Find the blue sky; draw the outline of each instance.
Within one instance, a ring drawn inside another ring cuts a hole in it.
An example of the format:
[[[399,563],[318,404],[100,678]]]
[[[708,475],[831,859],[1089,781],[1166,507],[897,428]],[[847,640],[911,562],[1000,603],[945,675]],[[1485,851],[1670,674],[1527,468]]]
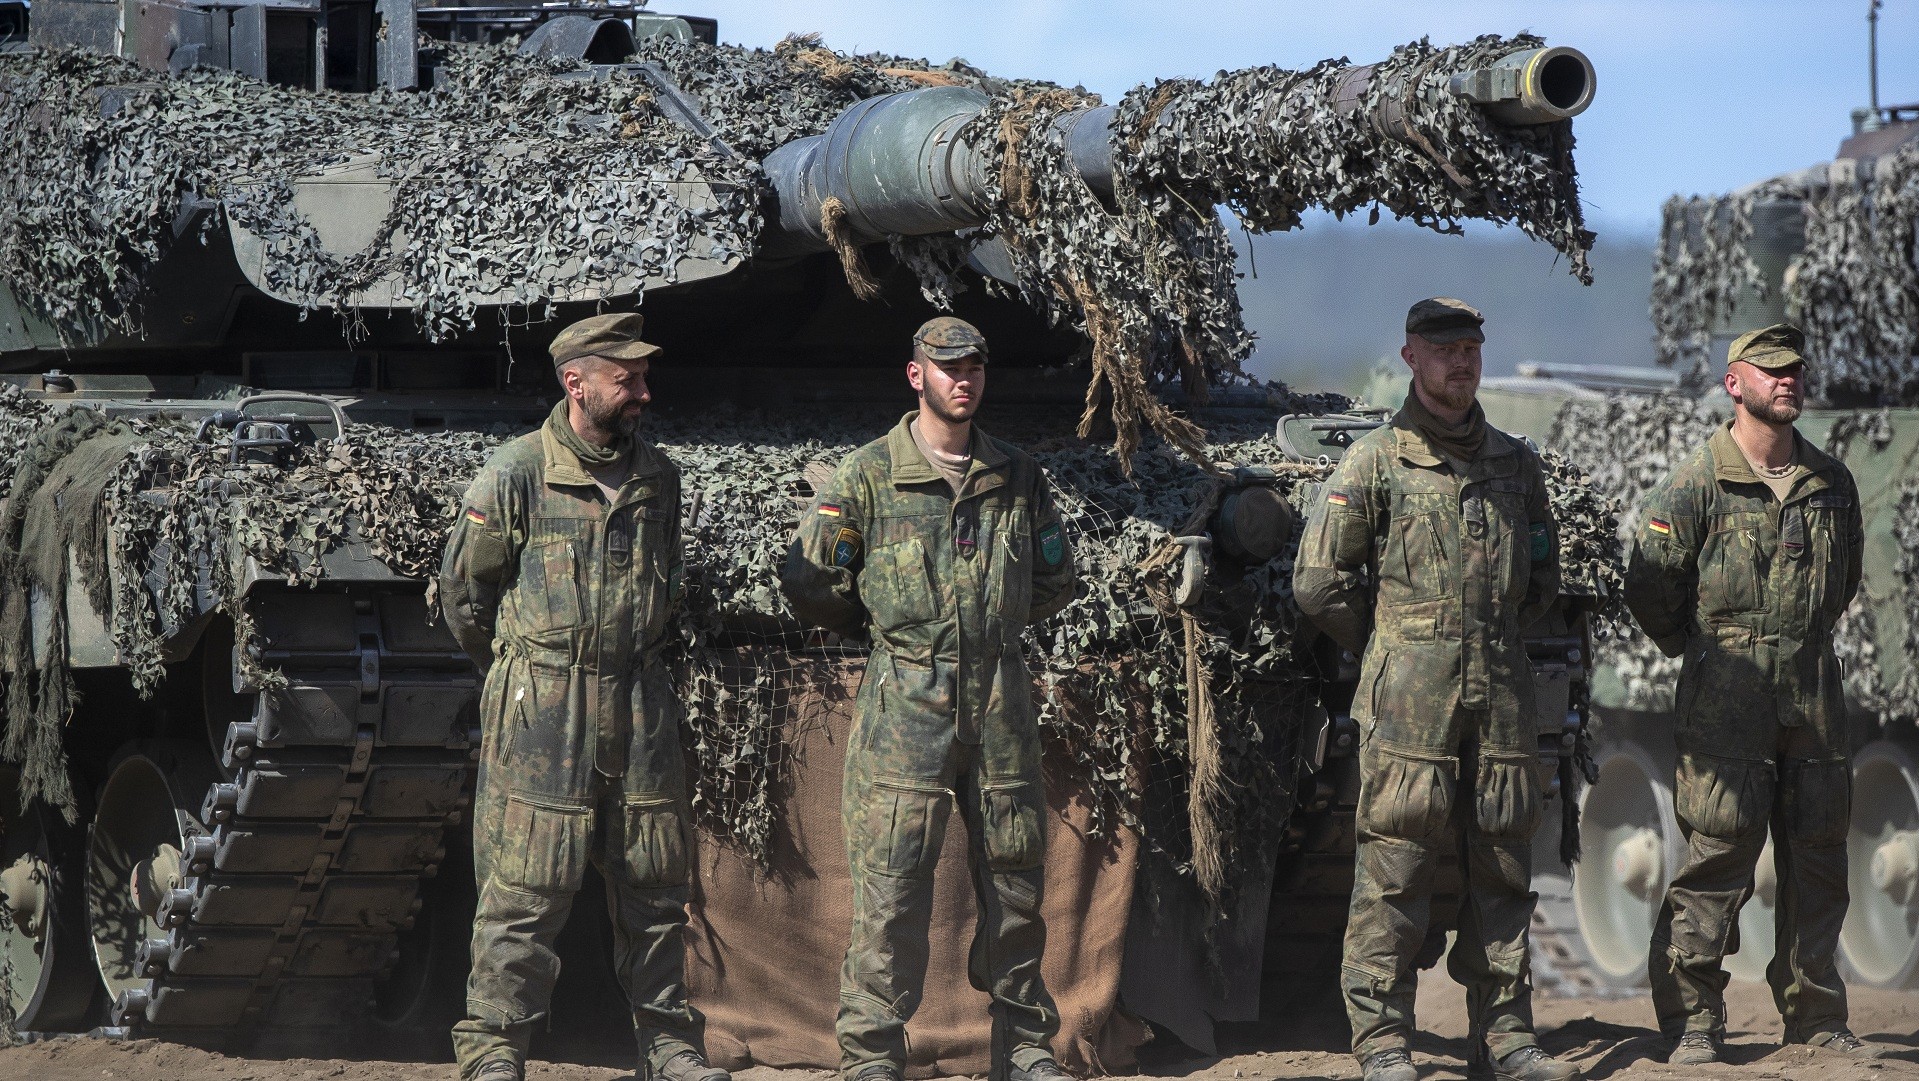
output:
[[[964,0],[852,0],[811,4],[766,0],[653,0],[654,9],[717,17],[724,41],[769,47],[790,31],[819,31],[835,49],[886,51],[940,61],[958,55],[997,74],[1079,83],[1114,100],[1132,86],[1159,76],[1207,76],[1219,69],[1270,63],[1301,67],[1331,55],[1364,63],[1419,35],[1450,43],[1483,33],[1528,30],[1588,53],[1599,75],[1595,104],[1574,123],[1588,216],[1601,233],[1651,235],[1661,202],[1672,192],[1719,192],[1829,158],[1849,128],[1849,110],[1868,101],[1865,0],[1712,0],[1660,3],[1619,0],[1425,3],[1222,0]],[[1889,0],[1881,21],[1881,102],[1919,102],[1919,0]]]

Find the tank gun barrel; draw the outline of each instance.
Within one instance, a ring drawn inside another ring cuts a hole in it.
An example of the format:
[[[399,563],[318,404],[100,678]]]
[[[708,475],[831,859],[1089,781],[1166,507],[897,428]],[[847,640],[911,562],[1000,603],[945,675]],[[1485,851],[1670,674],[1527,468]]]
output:
[[[965,141],[962,129],[990,103],[987,95],[967,87],[943,86],[867,98],[850,107],[821,134],[789,142],[768,155],[763,166],[778,197],[780,228],[805,248],[829,248],[822,212],[830,197],[844,207],[844,227],[855,241],[872,242],[889,235],[922,235],[974,228],[986,222],[989,190],[984,149]],[[1578,115],[1590,105],[1596,82],[1592,64],[1579,50],[1561,46],[1518,50],[1487,66],[1459,71],[1442,83],[1424,84],[1419,92],[1430,97],[1450,95],[1479,107],[1496,123],[1519,126],[1553,123]],[[1117,105],[1067,111],[1054,122],[1082,179],[1102,198],[1112,198],[1116,179],[1112,132]],[[1375,88],[1378,64],[1350,67],[1338,85],[1334,108],[1346,116],[1371,108],[1371,123],[1387,136],[1410,142],[1419,138],[1408,119],[1409,97],[1402,88],[1404,74],[1391,75],[1391,85]],[[1263,104],[1276,120],[1293,102],[1285,94]]]

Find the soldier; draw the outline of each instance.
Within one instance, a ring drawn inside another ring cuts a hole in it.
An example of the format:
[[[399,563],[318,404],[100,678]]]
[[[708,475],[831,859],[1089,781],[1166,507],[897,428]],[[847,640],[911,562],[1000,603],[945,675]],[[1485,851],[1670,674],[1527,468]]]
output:
[[[1530,844],[1543,802],[1531,672],[1521,633],[1555,601],[1559,580],[1557,541],[1540,458],[1525,443],[1487,425],[1477,399],[1484,317],[1461,300],[1435,297],[1412,305],[1401,355],[1412,371],[1412,388],[1394,419],[1355,442],[1322,488],[1297,556],[1295,590],[1302,611],[1362,661],[1352,712],[1361,727],[1358,860],[1340,979],[1365,1081],[1415,1081],[1407,1045],[1414,1027],[1415,959],[1427,937],[1434,872],[1446,852],[1459,852],[1465,886],[1448,970],[1467,989],[1475,1068],[1488,1056],[1499,1079],[1563,1081],[1581,1073],[1540,1050],[1533,1030],[1527,932],[1536,896],[1530,892]]]
[[[633,432],[648,393],[645,375],[659,348],[640,340],[641,315],[589,317],[563,330],[550,348],[565,394],[542,428],[500,448],[472,484],[445,554],[440,585],[449,626],[486,674],[474,844],[478,890],[466,1015],[452,1033],[463,1080],[519,1081],[530,1037],[544,1022],[560,964],[553,948],[590,861],[604,874],[615,932],[615,968],[633,1009],[642,1081],[728,1081],[729,1074],[706,1064],[684,985],[682,939],[690,867],[687,807],[674,692],[661,658],[668,618],[681,589],[680,477],[671,460]]]
[[[920,327],[906,373],[921,405],[884,436],[844,460],[801,523],[782,574],[782,588],[801,620],[846,635],[869,635],[873,643],[845,756],[843,815],[853,889],[853,924],[842,972],[836,1029],[845,1079],[898,1081],[907,1062],[905,1028],[920,1000],[926,970],[935,865],[955,802],[965,826],[979,915],[969,966],[972,984],[993,997],[993,1075],[1021,1081],[1055,1081],[1064,1077],[1049,1051],[1059,1018],[1040,975],[1044,930],[1041,913],[1044,796],[1039,737],[1020,637],[1028,623],[1054,613],[1072,600],[1075,579],[1068,542],[1043,473],[1028,454],[973,427],[984,387],[987,343],[973,325],[942,316]]]
[[[1718,1061],[1725,1023],[1723,956],[1737,949],[1737,913],[1754,889],[1754,869],[1771,827],[1779,886],[1775,954],[1766,971],[1790,1041],[1826,1046],[1860,1058],[1878,1058],[1887,1048],[1861,1041],[1848,1031],[1845,993],[1834,959],[1847,903],[1847,840],[1851,776],[1842,672],[1833,650],[1833,629],[1860,587],[1863,529],[1858,492],[1848,469],[1795,432],[1803,401],[1803,335],[1789,324],[1778,324],[1740,336],[1729,349],[1724,387],[1736,404],[1733,418],[1645,499],[1627,574],[1626,600],[1638,623],[1667,656],[1684,656],[1674,709],[1677,761],[1674,806],[1688,849],[1656,921],[1649,962],[1655,1008],[1662,1032],[1676,1041],[1668,1062],[1692,1065]]]

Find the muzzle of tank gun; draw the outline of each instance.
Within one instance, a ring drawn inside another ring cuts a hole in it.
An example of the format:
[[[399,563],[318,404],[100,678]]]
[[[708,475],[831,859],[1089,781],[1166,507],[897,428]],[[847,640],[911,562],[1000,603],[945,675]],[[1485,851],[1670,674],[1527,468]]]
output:
[[[843,226],[861,243],[877,242],[889,234],[920,235],[960,231],[984,224],[988,199],[984,152],[961,139],[961,129],[989,103],[986,95],[967,87],[945,86],[865,99],[848,108],[824,133],[787,143],[767,156],[762,165],[777,195],[779,227],[797,250],[829,249],[821,211],[830,197],[846,208]],[[1578,50],[1562,46],[1514,52],[1490,66],[1456,73],[1446,84],[1421,89],[1426,94],[1451,94],[1479,106],[1498,122],[1515,126],[1552,123],[1578,115],[1590,105],[1596,82],[1591,62]],[[1086,184],[1103,199],[1111,200],[1115,186],[1112,135],[1115,105],[1064,112],[1053,124]],[[1382,133],[1401,140],[1415,137],[1406,120],[1406,94],[1394,85],[1379,93],[1373,123]],[[1350,68],[1339,87],[1334,106],[1344,115],[1363,108],[1377,66]],[[1268,106],[1276,112],[1287,104],[1281,98]]]

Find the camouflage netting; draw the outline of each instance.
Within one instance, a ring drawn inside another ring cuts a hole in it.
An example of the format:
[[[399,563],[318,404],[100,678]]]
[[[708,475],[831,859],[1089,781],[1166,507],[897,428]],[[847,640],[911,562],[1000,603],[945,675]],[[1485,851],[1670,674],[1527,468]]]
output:
[[[668,118],[641,77],[568,78],[587,67],[484,46],[446,45],[430,91],[356,95],[290,90],[207,69],[160,77],[123,60],[59,49],[15,56],[0,64],[0,157],[13,163],[0,182],[0,276],[57,325],[138,331],[140,279],[172,243],[205,241],[218,218],[263,239],[268,287],[308,308],[335,310],[350,340],[360,332],[352,297],[373,286],[398,288],[430,341],[476,329],[476,295],[544,313],[555,298],[600,281],[673,280],[681,260],[750,258],[760,240],[766,183],[757,163],[777,145],[818,132],[859,98],[938,84],[971,84],[993,99],[965,136],[989,152],[989,223],[977,238],[1004,242],[1029,305],[1082,328],[1093,343],[1087,414],[1111,406],[1121,462],[1130,461],[1141,422],[1198,460],[1204,436],[1150,394],[1152,384],[1182,376],[1191,392],[1233,377],[1253,345],[1238,308],[1234,249],[1213,207],[1225,203],[1249,230],[1295,229],[1305,208],[1384,211],[1450,233],[1468,216],[1514,224],[1564,251],[1582,281],[1590,278],[1568,123],[1509,129],[1442,90],[1452,74],[1540,42],[1525,35],[1441,49],[1415,41],[1380,63],[1357,111],[1342,115],[1334,103],[1348,65],[1330,60],[1303,72],[1266,67],[1135,89],[1119,107],[1115,150],[1118,193],[1110,210],[1080,180],[1051,121],[1097,98],[1044,83],[998,80],[957,62],[935,70],[917,59],[834,53],[812,37],[792,37],[772,51],[645,37],[638,52],[693,97],[728,149],[716,147]],[[368,160],[395,185],[393,202],[362,252],[330,253],[292,198],[293,178]],[[889,245],[937,305],[951,303],[966,249],[951,237],[893,238]],[[1385,94],[1405,113],[1409,142],[1387,135],[1371,118]],[[700,179],[713,186],[716,206],[682,203],[673,185]],[[848,246],[841,251],[857,288],[865,256]],[[218,205],[195,227],[194,206]]]
[[[1100,831],[1127,824],[1216,897],[1230,893],[1241,855],[1271,843],[1292,813],[1303,727],[1318,693],[1290,593],[1291,550],[1256,568],[1217,564],[1204,601],[1190,619],[1174,607],[1169,538],[1208,510],[1221,489],[1210,472],[1155,440],[1136,452],[1129,479],[1109,451],[1060,438],[1033,444],[1058,491],[1085,589],[1074,605],[1028,632],[1051,768],[1086,784]],[[286,466],[230,463],[228,436],[167,420],[110,421],[89,408],[55,411],[0,388],[0,449],[17,473],[0,472],[6,577],[0,619],[24,628],[29,594],[65,585],[66,564],[33,555],[73,548],[87,599],[105,618],[137,688],[150,693],[164,676],[163,638],[208,603],[234,620],[240,641],[250,640],[237,589],[244,559],[297,585],[323,577],[322,553],[358,539],[396,573],[429,578],[465,487],[501,435],[424,435],[354,424],[345,439],[298,450]],[[695,810],[708,830],[757,858],[766,857],[782,802],[786,708],[861,654],[854,644],[820,645],[792,620],[777,589],[777,567],[812,490],[808,479],[890,424],[891,417],[794,418],[712,413],[650,422],[650,433],[684,469],[688,493],[688,599],[678,623],[677,671],[696,764]],[[4,754],[28,775],[31,794],[71,812],[59,737],[74,698],[62,653],[16,650],[6,657],[10,702]],[[1300,510],[1327,466],[1284,463],[1267,419],[1220,427],[1209,462],[1275,467],[1277,489]],[[1603,537],[1571,514],[1561,543],[1575,555],[1567,577],[1603,595],[1614,579]],[[1575,471],[1554,467],[1555,502],[1562,507],[1597,507]],[[244,677],[270,694],[280,682],[241,651]],[[52,608],[54,637],[63,641],[60,607]],[[57,531],[24,546],[36,529]]]
[[[1728,196],[1672,200],[1666,205],[1662,237],[1655,259],[1652,310],[1659,361],[1680,366],[1691,385],[1716,382],[1720,369],[1707,355],[1713,327],[1727,318],[1743,294],[1766,300],[1773,289],[1752,257],[1754,205],[1772,200],[1799,202],[1805,213],[1804,247],[1791,261],[1780,286],[1787,315],[1807,333],[1810,390],[1816,397],[1844,402],[1889,405],[1919,405],[1919,269],[1914,262],[1915,226],[1919,224],[1919,143],[1880,157],[1861,161],[1854,170],[1829,169],[1773,181]]]

